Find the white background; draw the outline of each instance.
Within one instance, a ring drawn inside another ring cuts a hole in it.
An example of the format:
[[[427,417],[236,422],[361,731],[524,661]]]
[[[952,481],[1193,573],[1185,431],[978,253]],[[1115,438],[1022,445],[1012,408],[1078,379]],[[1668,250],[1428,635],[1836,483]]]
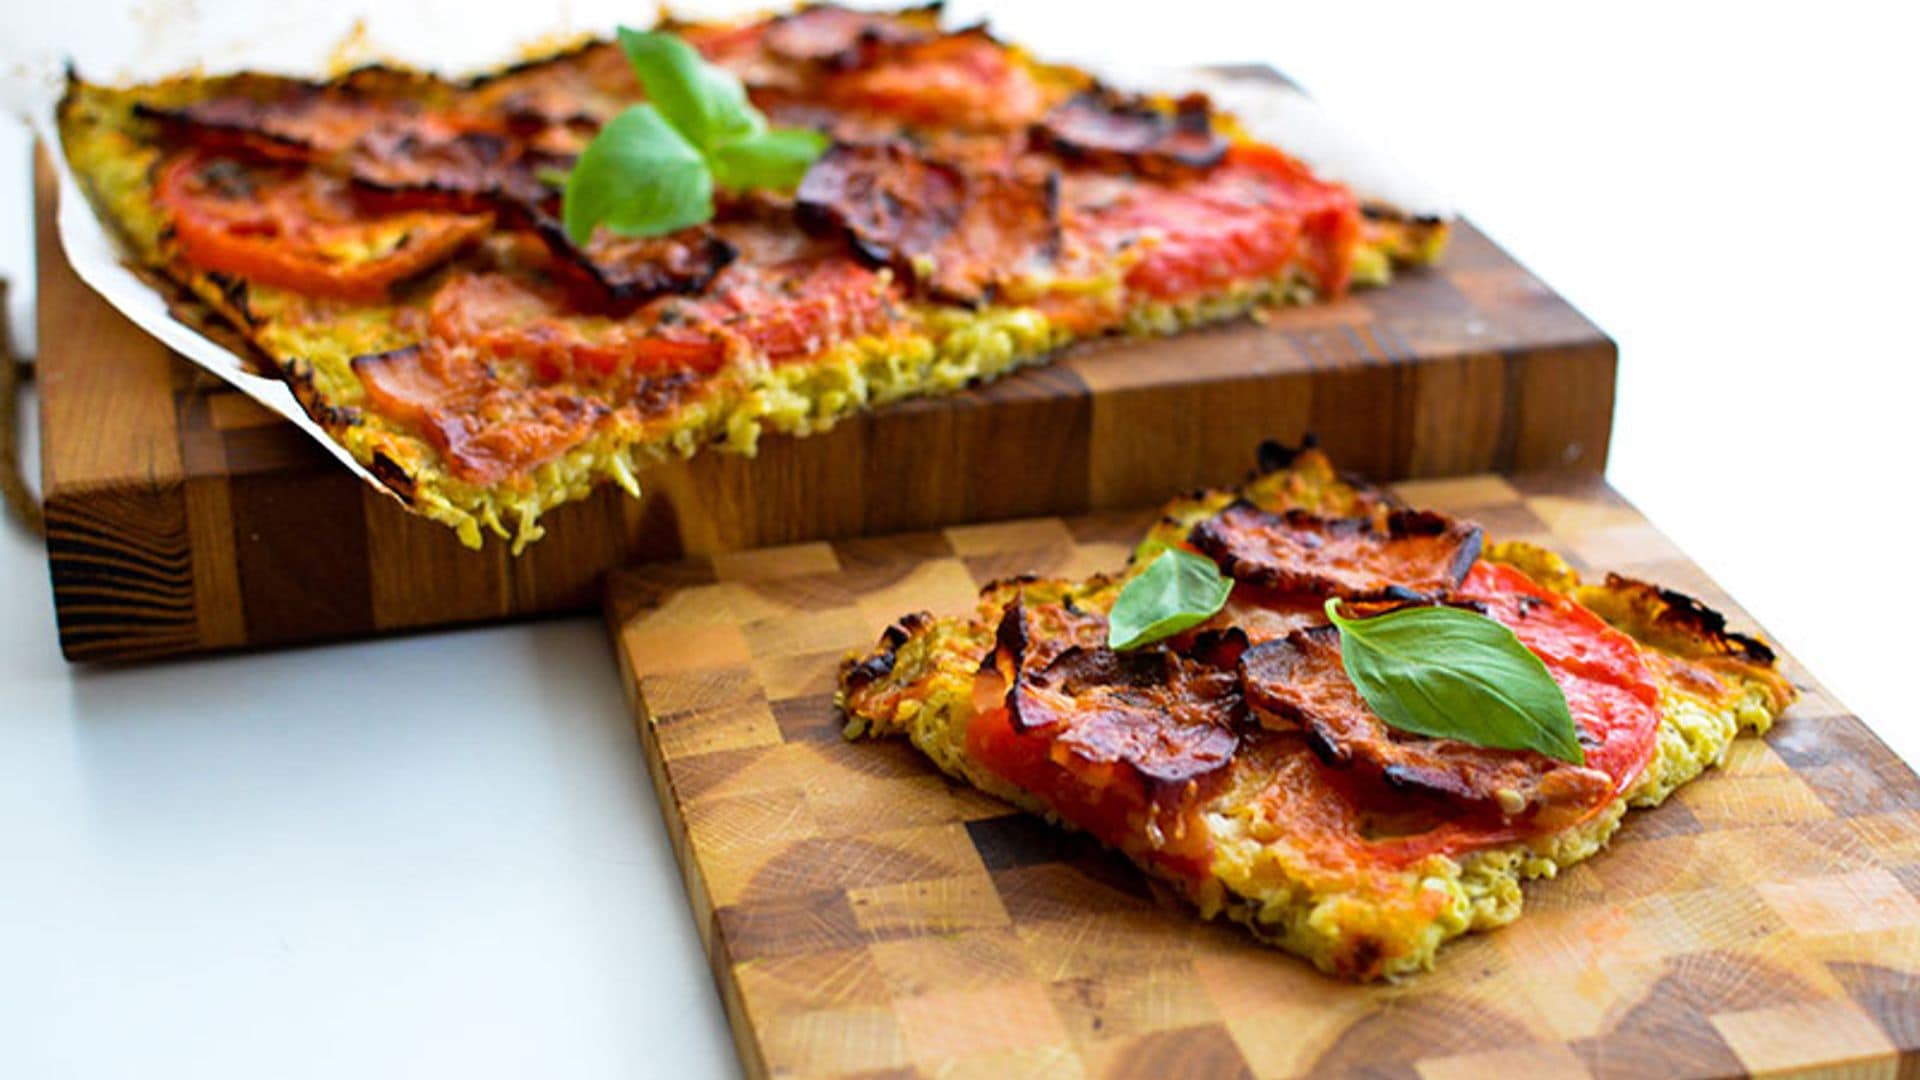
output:
[[[706,1075],[736,1068],[598,624],[590,619],[109,672],[70,669],[58,658],[42,551],[15,529],[0,529],[0,1076]],[[1472,5],[1467,7],[1104,2],[995,4],[999,26],[1042,53],[1162,64],[1255,59],[1276,63],[1436,188],[1618,339],[1623,354],[1611,478],[1911,761],[1920,756],[1911,685],[1915,402],[1920,81],[1914,20],[1898,5]],[[259,5],[196,0],[26,2],[0,13],[0,63],[12,74],[72,53],[91,74],[206,57],[312,56],[347,25],[318,0]],[[435,0],[370,20],[374,44],[406,57],[478,64],[534,32],[646,19],[646,3],[533,6]],[[31,278],[24,139],[0,133],[0,273]]]

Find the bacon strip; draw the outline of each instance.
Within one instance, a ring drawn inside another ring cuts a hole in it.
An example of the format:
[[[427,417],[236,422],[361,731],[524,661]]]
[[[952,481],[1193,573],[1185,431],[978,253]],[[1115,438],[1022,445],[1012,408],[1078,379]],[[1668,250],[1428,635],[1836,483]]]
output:
[[[1576,820],[1613,797],[1614,781],[1603,771],[1568,764],[1536,753],[1485,749],[1452,740],[1423,738],[1393,731],[1367,705],[1343,668],[1338,629],[1324,625],[1251,647],[1240,658],[1239,673],[1247,703],[1264,726],[1278,730],[1303,729],[1309,745],[1324,764],[1335,769],[1359,769],[1401,792],[1421,792],[1508,820],[1539,814],[1543,821],[1562,823]]]
[[[814,64],[837,70],[856,68],[870,62],[879,50],[926,42],[940,35],[937,26],[924,19],[915,21],[896,13],[858,11],[831,4],[818,4],[772,18],[762,37],[762,44],[769,53],[786,60]]]
[[[1211,103],[1204,95],[1190,95],[1179,100],[1171,113],[1139,97],[1101,88],[1079,94],[1050,111],[1032,132],[1035,143],[1069,161],[1106,169],[1129,169],[1144,175],[1162,177],[1210,169],[1225,160],[1229,142],[1213,129]]]
[[[796,210],[803,225],[844,235],[856,253],[874,265],[887,265],[940,298],[969,303],[988,301],[999,286],[1057,257],[1060,241],[1057,176],[1028,181],[1004,173],[968,170],[918,154],[903,142],[858,145],[836,144],[809,170],[796,196]]]
[[[1479,528],[1432,512],[1399,510],[1388,513],[1383,529],[1365,518],[1324,518],[1296,509],[1271,514],[1242,499],[1195,526],[1189,538],[1193,546],[1219,563],[1223,572],[1236,581],[1279,590],[1354,600],[1419,600],[1440,597],[1457,588],[1479,555],[1483,538]]]
[[[1160,648],[1118,654],[1104,646],[1105,618],[1052,605],[1030,608],[1018,599],[1006,609],[997,632],[995,650],[984,665],[975,696],[991,699],[994,688],[1005,686],[1005,702],[1014,732],[1047,734],[1054,747],[1069,753],[1068,768],[1097,775],[1110,766],[1136,778],[1149,795],[1171,795],[1224,772],[1240,743],[1234,725],[1245,712],[1235,674]]]

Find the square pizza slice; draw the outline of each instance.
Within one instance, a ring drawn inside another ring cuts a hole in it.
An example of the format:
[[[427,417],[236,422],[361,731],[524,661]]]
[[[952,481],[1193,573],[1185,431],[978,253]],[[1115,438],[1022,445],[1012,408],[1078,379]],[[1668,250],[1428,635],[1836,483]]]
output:
[[[947,773],[1062,826],[1085,831],[1176,889],[1205,917],[1224,916],[1334,975],[1368,980],[1428,969],[1447,939],[1511,922],[1521,914],[1521,881],[1548,876],[1603,849],[1629,808],[1654,806],[1722,757],[1740,730],[1764,732],[1795,695],[1766,643],[1728,630],[1722,616],[1682,594],[1618,575],[1586,583],[1558,555],[1527,543],[1488,541],[1474,524],[1396,505],[1384,493],[1340,476],[1320,452],[1269,455],[1272,467],[1236,491],[1204,492],[1173,501],[1119,573],[1075,581],[1021,577],[988,585],[971,616],[906,615],[871,650],[846,662],[839,687],[849,737],[905,736]],[[1393,727],[1369,705],[1343,660],[1341,631],[1328,618],[1329,599],[1360,613],[1444,604],[1473,610],[1508,628],[1563,693],[1581,750],[1578,763],[1530,749],[1502,749]],[[1119,594],[1161,554],[1175,548],[1209,558],[1232,586],[1222,607],[1206,620],[1145,647],[1113,649],[1107,620]]]

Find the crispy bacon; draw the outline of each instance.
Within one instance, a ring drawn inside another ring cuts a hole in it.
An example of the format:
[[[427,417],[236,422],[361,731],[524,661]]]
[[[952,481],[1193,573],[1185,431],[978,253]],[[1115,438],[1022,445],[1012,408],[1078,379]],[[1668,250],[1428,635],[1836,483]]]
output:
[[[571,280],[588,288],[593,296],[620,310],[666,294],[700,294],[738,255],[734,247],[706,227],[697,227],[658,237],[624,238],[601,228],[583,248],[573,243],[556,217],[543,213],[536,217],[536,231]]]
[[[274,159],[309,161],[346,151],[376,126],[395,124],[401,113],[415,109],[410,103],[345,97],[312,84],[290,83],[281,92],[268,96],[236,94],[215,97],[170,108],[136,103],[135,114],[156,121],[172,135],[202,145],[241,149]]]
[[[999,286],[1052,260],[1059,252],[1058,186],[1053,173],[1032,181],[1001,172],[970,170],[923,156],[901,141],[862,145],[836,144],[809,170],[796,196],[796,208],[803,225],[844,235],[858,255],[876,265],[887,265],[939,298],[969,303],[988,301]]]
[[[1099,87],[1077,95],[1050,111],[1032,131],[1035,143],[1072,162],[1108,169],[1129,169],[1152,177],[1208,170],[1225,160],[1229,142],[1213,129],[1211,103],[1204,95],[1194,94],[1180,99],[1170,113],[1139,97]]]
[[[928,18],[913,19],[914,12],[893,13],[858,11],[831,4],[818,4],[772,18],[760,40],[766,50],[778,58],[842,70],[856,68],[868,62],[882,49],[926,42],[940,35],[937,27]]]
[[[1247,703],[1265,726],[1283,730],[1300,727],[1317,757],[1330,768],[1362,770],[1395,790],[1426,793],[1505,820],[1539,814],[1542,827],[1573,822],[1613,798],[1615,781],[1601,770],[1571,765],[1536,753],[1490,750],[1451,740],[1423,738],[1393,731],[1368,706],[1343,669],[1339,632],[1330,625],[1296,632],[1246,650],[1238,667]]]
[[[1001,685],[1011,728],[1017,734],[1043,734],[1056,749],[1055,759],[1089,780],[1114,769],[1137,780],[1149,795],[1172,794],[1220,773],[1231,761],[1240,740],[1233,726],[1244,711],[1235,673],[1160,648],[1118,653],[1104,646],[1105,618],[1055,605],[1030,607],[1018,599],[1006,609],[997,632],[995,650],[981,670],[987,698]]]
[[[1482,541],[1480,528],[1432,512],[1399,510],[1387,514],[1383,528],[1366,518],[1325,518],[1297,509],[1272,514],[1242,500],[1195,526],[1189,538],[1194,547],[1215,560],[1228,576],[1239,582],[1273,589],[1355,600],[1416,600],[1442,596],[1458,586],[1478,557]]]

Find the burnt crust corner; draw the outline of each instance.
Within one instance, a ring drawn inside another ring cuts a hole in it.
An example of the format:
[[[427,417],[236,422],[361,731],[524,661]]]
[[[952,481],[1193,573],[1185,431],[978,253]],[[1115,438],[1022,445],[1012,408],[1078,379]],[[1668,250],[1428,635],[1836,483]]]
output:
[[[1772,667],[1778,660],[1777,652],[1760,638],[1728,629],[1725,616],[1696,598],[1674,590],[1616,573],[1608,573],[1604,587],[1628,597],[1656,628],[1683,636],[1697,642],[1709,652],[1766,667]]]
[[[933,617],[930,612],[920,611],[905,615],[887,627],[873,652],[863,655],[852,655],[843,660],[839,682],[844,693],[854,693],[890,675],[898,661],[898,651],[914,636],[933,623]]]

